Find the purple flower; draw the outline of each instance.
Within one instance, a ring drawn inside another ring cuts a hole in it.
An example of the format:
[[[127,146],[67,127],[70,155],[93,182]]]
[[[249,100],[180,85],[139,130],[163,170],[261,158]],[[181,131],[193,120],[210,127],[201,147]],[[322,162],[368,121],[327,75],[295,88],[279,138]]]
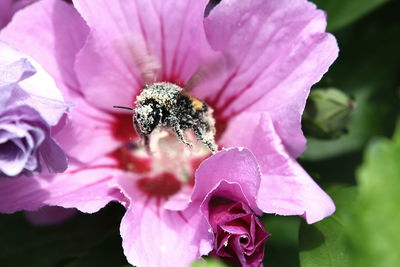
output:
[[[301,131],[300,119],[310,87],[321,78],[338,54],[335,38],[325,32],[326,21],[324,13],[305,0],[224,0],[204,18],[206,0],[160,0],[138,1],[104,0],[92,1],[76,0],[72,6],[58,0],[45,0],[32,5],[20,11],[9,25],[0,33],[0,37],[36,59],[52,76],[68,101],[74,102],[71,119],[63,130],[55,135],[71,160],[67,172],[53,176],[40,175],[32,179],[0,180],[0,211],[34,210],[45,205],[75,207],[84,212],[95,212],[111,201],[120,201],[127,209],[120,228],[125,255],[130,263],[137,266],[188,266],[192,261],[214,249],[215,237],[209,215],[209,202],[213,195],[241,204],[250,214],[260,215],[264,212],[286,215],[301,215],[310,223],[323,219],[335,210],[331,200],[308,175],[294,159],[304,151],[305,139]],[[132,126],[132,115],[113,109],[114,105],[133,106],[136,98],[149,80],[153,82],[168,82],[193,88],[187,93],[205,102],[212,108],[217,130],[216,141],[220,147],[245,147],[249,149],[221,151],[212,156],[198,142],[192,150],[180,143],[174,134],[162,129],[155,130],[150,139],[150,148],[154,153],[148,154]],[[256,249],[249,260],[260,260]],[[235,257],[242,253],[235,249]],[[214,71],[219,75],[211,77]]]
[[[223,258],[227,262],[234,265],[249,266],[258,267],[262,265],[264,254],[264,246],[269,234],[265,231],[261,222],[249,207],[244,202],[234,202],[228,199],[217,197],[213,197],[209,203],[209,221],[215,235],[215,242],[213,255]]]
[[[0,52],[3,56],[0,59],[0,85],[2,92],[0,99],[0,177],[15,177],[21,174],[30,175],[39,173],[42,169],[41,163],[44,163],[50,172],[63,172],[67,167],[66,156],[62,150],[58,145],[51,137],[51,127],[57,123],[68,107],[61,101],[55,99],[60,97],[58,91],[52,83],[46,83],[48,78],[45,73],[39,73],[30,78],[35,73],[35,69],[23,55],[12,49],[4,43],[0,42]],[[43,87],[49,86],[41,92],[34,92],[37,86]],[[39,96],[42,94],[47,94],[46,97]]]
[[[41,172],[41,166],[40,162],[42,159],[50,172],[61,172],[65,170],[67,166],[66,157],[62,150],[53,140],[50,136],[50,127],[37,111],[28,106],[18,106],[0,113],[0,167],[0,176],[10,177],[14,177],[20,174],[30,175]]]

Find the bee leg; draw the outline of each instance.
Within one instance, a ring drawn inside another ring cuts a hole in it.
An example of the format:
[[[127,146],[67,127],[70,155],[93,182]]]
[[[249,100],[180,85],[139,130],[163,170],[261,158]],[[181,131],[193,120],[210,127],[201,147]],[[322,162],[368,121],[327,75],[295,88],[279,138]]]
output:
[[[170,126],[175,132],[179,140],[186,145],[190,147],[194,146],[190,143],[190,142],[186,140],[183,129],[181,127],[178,120],[176,119],[171,119],[168,124],[170,125]]]
[[[144,146],[146,150],[146,151],[149,155],[151,154],[150,145],[150,139],[148,135],[143,135],[142,137],[144,142]]]
[[[214,141],[213,136],[211,137],[206,135],[212,135],[212,133],[206,133],[205,135],[201,129],[202,128],[194,127],[193,126],[193,130],[196,135],[196,136],[203,144],[207,146],[210,151],[214,154],[216,152],[218,147],[217,146]]]
[[[191,147],[194,145],[188,141],[186,139],[184,135],[184,131],[179,127],[174,127],[175,132],[180,141],[186,145],[189,145],[187,146]]]

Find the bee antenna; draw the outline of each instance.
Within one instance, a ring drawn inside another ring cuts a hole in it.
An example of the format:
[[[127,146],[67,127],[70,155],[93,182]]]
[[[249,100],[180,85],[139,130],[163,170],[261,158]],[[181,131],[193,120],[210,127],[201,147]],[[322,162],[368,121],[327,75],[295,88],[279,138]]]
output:
[[[128,107],[118,106],[113,106],[113,108],[118,108],[122,109],[135,110],[133,109]]]

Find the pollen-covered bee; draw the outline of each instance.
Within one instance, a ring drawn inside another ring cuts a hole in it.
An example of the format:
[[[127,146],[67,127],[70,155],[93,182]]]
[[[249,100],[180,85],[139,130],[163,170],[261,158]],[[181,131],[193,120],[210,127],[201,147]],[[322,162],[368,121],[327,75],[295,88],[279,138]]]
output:
[[[134,109],[117,106],[113,106],[116,108],[124,108],[134,110],[133,120],[135,129],[141,138],[143,138],[147,149],[149,145],[149,137],[153,130],[159,127],[165,127],[173,130],[176,134],[180,141],[189,146],[193,145],[185,139],[185,130],[192,130],[196,136],[202,143],[208,147],[211,152],[218,150],[214,140],[215,131],[214,122],[212,115],[212,109],[203,102],[195,98],[184,93],[184,89],[177,85],[167,82],[158,82],[150,85],[146,85],[136,100],[136,106]]]

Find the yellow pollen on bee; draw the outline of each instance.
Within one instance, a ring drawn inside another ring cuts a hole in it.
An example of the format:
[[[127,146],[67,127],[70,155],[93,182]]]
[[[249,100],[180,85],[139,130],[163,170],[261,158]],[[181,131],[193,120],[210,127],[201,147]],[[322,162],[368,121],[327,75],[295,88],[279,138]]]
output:
[[[190,98],[192,102],[192,106],[193,106],[195,110],[202,110],[203,108],[203,103],[199,100],[191,96],[190,97]]]

